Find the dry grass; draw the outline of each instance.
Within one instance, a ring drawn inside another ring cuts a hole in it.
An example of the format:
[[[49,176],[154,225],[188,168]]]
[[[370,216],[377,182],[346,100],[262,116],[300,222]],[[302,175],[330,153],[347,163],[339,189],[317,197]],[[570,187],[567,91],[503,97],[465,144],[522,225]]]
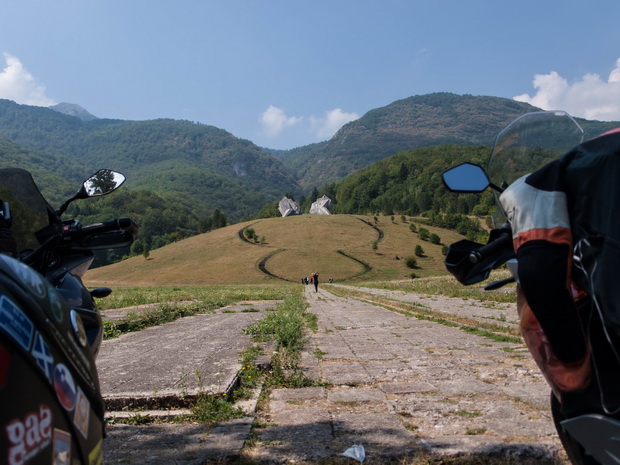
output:
[[[377,231],[359,219],[375,222],[373,218],[359,215],[303,215],[294,217],[262,219],[234,225],[194,237],[151,251],[148,259],[138,256],[113,265],[88,271],[85,281],[89,284],[120,286],[194,285],[217,284],[260,284],[273,282],[274,278],[269,277],[259,270],[258,264],[272,253],[265,267],[273,274],[294,282],[315,271],[320,273],[324,282],[331,276],[336,282],[351,281],[408,279],[413,271],[420,277],[444,274],[442,247],[419,239],[417,234],[409,230],[409,220],[403,223],[399,217],[394,222],[388,217],[380,217],[376,226],[383,231],[384,237],[373,250],[373,243],[379,239]],[[258,237],[265,237],[265,244],[251,244],[239,239],[239,231],[249,226],[254,229]],[[416,244],[421,244],[427,256],[417,258],[418,268],[413,270],[406,267],[404,258],[413,255]],[[454,232],[425,226],[430,232],[438,233],[444,245],[463,238]],[[373,270],[359,277],[364,271],[363,265],[338,253],[339,250],[369,265]]]

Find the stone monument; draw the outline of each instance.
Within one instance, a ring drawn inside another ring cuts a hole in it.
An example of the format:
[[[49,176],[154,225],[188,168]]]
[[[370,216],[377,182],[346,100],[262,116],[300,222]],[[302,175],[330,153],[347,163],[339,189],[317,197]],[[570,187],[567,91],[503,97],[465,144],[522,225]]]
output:
[[[301,214],[301,210],[297,202],[285,196],[282,200],[280,200],[278,208],[283,218],[284,217]]]
[[[325,195],[323,196],[312,203],[310,210],[310,214],[317,214],[330,215],[331,203],[331,199]]]

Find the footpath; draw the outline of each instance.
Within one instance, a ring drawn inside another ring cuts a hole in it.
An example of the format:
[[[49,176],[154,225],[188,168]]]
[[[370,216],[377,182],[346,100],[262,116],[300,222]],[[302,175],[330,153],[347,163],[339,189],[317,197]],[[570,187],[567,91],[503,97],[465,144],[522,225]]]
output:
[[[342,459],[342,453],[354,445],[363,445],[367,463],[384,463],[391,459],[405,460],[423,452],[438,455],[468,454],[513,457],[513,463],[565,463],[557,457],[561,448],[548,409],[549,389],[522,344],[500,342],[450,326],[410,317],[355,299],[338,297],[324,288],[305,287],[310,311],[318,316],[319,331],[308,334],[301,361],[306,376],[317,381],[317,387],[272,390],[267,407],[256,411],[254,403],[246,405],[247,417],[213,427],[187,423],[162,423],[143,425],[110,424],[104,446],[104,464],[178,464],[235,463],[240,455],[246,463],[314,463],[329,459]],[[104,396],[117,417],[124,409],[143,405],[142,415],[150,414],[148,409],[171,413],[172,400],[205,389],[209,392],[224,392],[234,384],[241,352],[252,343],[241,330],[263,316],[269,302],[252,313],[242,312],[240,306],[212,315],[198,315],[110,340],[103,343],[98,365]],[[387,291],[367,290],[396,301],[407,301],[436,312],[457,313],[507,326],[516,325],[513,305],[498,305],[488,309],[473,301]]]

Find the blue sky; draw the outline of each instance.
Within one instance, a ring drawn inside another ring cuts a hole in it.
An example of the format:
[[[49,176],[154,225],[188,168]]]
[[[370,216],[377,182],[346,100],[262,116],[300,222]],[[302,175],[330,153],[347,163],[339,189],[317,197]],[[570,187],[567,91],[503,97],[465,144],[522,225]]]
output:
[[[577,116],[603,120],[620,120],[620,0],[601,0],[393,0],[0,0],[0,96],[20,103],[45,106],[62,102],[77,103],[98,117],[137,120],[161,118],[184,119],[217,126],[263,147],[287,149],[329,139],[342,124],[401,98],[433,92],[496,96],[524,100],[546,109],[564,109]]]

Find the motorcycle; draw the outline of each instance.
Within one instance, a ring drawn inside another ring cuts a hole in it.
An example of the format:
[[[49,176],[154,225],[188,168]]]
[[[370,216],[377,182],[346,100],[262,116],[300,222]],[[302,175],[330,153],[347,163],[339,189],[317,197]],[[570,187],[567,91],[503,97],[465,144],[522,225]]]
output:
[[[130,218],[121,218],[84,226],[74,219],[60,219],[72,201],[106,195],[119,188],[126,178],[122,174],[109,170],[100,170],[85,180],[78,192],[55,211],[44,199],[28,171],[11,168],[0,171],[0,261],[0,397],[2,401],[0,412],[0,462],[12,464],[41,463],[102,464],[102,444],[104,433],[104,404],[100,391],[95,361],[102,338],[103,324],[95,300],[111,293],[109,288],[86,289],[81,279],[94,259],[94,250],[128,246],[133,242],[138,227]]]
[[[498,135],[486,170],[477,164],[463,163],[448,170],[442,174],[443,182],[450,191],[461,193],[480,193],[491,187],[496,199],[497,207],[493,219],[494,228],[486,245],[464,240],[451,245],[445,259],[446,268],[461,284],[470,285],[488,279],[491,271],[505,264],[510,272],[511,277],[490,283],[484,289],[493,290],[510,283],[516,283],[517,309],[520,319],[520,331],[530,352],[551,388],[551,411],[558,434],[571,461],[575,464],[620,464],[620,396],[616,395],[620,372],[620,358],[614,347],[613,335],[609,334],[605,324],[595,324],[602,313],[595,297],[597,290],[593,295],[575,294],[574,298],[587,347],[586,361],[581,366],[567,366],[556,357],[545,333],[529,306],[519,280],[518,267],[510,222],[499,201],[499,196],[514,182],[526,174],[535,172],[580,144],[583,138],[583,131],[577,122],[565,112],[550,111],[529,113],[518,118],[510,124]],[[582,244],[578,243],[573,251],[574,272],[588,273],[583,266],[586,257],[579,250]]]

